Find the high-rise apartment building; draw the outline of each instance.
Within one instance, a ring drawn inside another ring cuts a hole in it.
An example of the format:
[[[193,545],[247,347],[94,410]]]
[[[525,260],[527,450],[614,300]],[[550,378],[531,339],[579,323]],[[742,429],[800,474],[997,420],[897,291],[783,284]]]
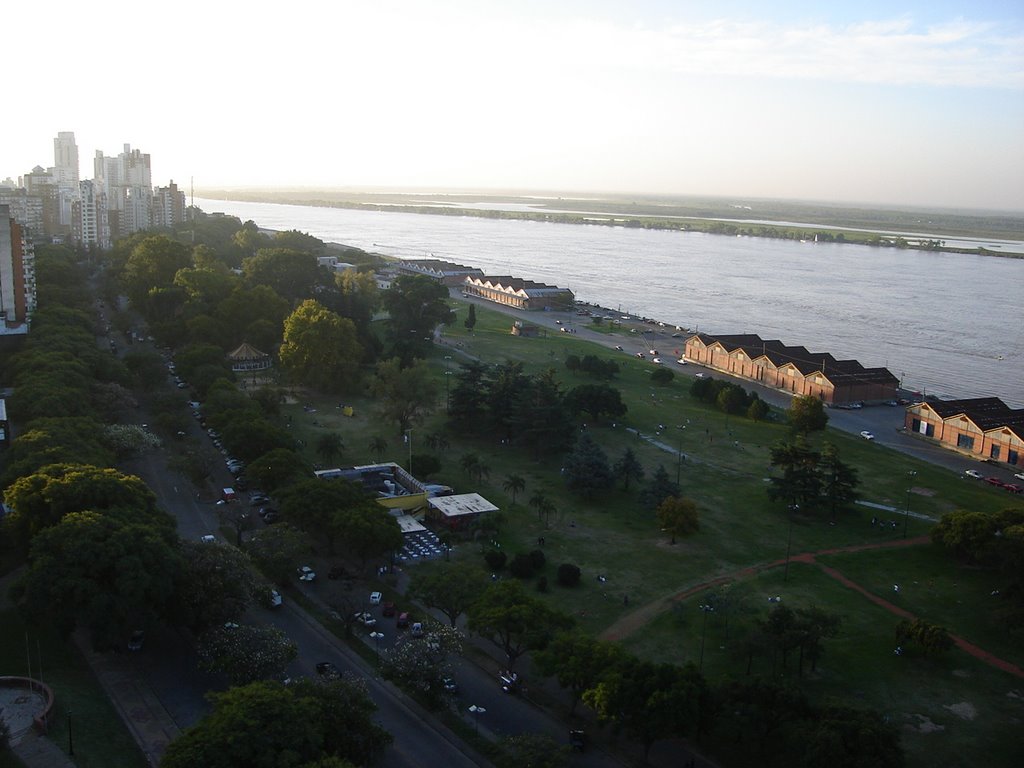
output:
[[[175,224],[184,222],[186,214],[186,202],[184,192],[178,189],[172,179],[168,187],[155,187],[152,205],[152,226],[167,228]]]
[[[153,192],[152,188],[150,155],[130,148],[130,144],[123,144],[123,151],[115,158],[105,156],[98,150],[94,159],[94,180],[102,185],[102,191],[106,194],[110,231],[115,236],[125,236],[152,226],[151,206]]]
[[[80,194],[74,205],[73,218],[73,237],[77,242],[87,246],[93,246],[105,249],[110,247],[111,243],[106,197],[99,185],[92,180],[84,180],[79,183]]]
[[[34,254],[30,240],[25,235],[23,228],[12,216],[9,205],[0,205],[0,334],[10,334],[27,333],[30,319],[35,307],[35,287]]]
[[[80,179],[79,174],[79,159],[78,150],[73,132],[59,132],[54,141],[54,177],[59,186],[77,192]]]

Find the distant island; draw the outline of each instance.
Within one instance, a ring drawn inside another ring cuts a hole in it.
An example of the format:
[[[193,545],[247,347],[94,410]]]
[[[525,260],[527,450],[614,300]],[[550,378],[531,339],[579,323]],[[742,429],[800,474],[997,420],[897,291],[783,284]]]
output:
[[[1002,212],[972,212],[880,207],[861,207],[837,204],[753,199],[639,196],[568,196],[482,193],[378,192],[292,188],[271,189],[242,188],[234,189],[203,189],[199,194],[204,198],[436,215],[528,220],[581,225],[614,226],[807,241],[848,243],[872,246],[1024,258],[1024,215]],[[947,242],[961,240],[1017,241],[991,244],[987,247]]]

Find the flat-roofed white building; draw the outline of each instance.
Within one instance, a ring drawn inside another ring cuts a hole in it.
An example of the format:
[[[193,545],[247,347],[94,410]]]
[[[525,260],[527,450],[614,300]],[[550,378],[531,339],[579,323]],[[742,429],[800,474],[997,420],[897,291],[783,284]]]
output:
[[[484,513],[497,511],[498,507],[476,493],[469,493],[435,497],[428,499],[428,516],[440,522],[452,530],[461,528],[468,524]]]

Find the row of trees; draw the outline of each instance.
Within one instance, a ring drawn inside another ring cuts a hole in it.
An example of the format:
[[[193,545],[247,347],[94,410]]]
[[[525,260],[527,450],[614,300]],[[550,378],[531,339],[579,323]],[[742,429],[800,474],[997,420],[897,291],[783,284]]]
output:
[[[742,387],[734,383],[708,377],[694,378],[690,388],[690,394],[695,398],[715,407],[719,410],[730,415],[738,415],[742,414],[755,421],[763,420],[771,408],[753,391],[748,392]]]

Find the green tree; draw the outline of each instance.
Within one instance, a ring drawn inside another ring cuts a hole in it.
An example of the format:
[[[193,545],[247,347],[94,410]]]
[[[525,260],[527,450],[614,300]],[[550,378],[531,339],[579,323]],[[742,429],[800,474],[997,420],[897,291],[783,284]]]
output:
[[[696,504],[692,499],[671,496],[664,499],[658,507],[656,511],[658,522],[662,529],[671,536],[671,544],[675,545],[677,536],[692,534],[699,530],[699,516]]]
[[[36,534],[32,541],[28,570],[13,592],[17,605],[27,617],[36,623],[57,628],[63,634],[69,634],[77,625],[89,628],[94,648],[102,650],[121,646],[133,630],[157,624],[168,616],[181,570],[181,560],[175,546],[175,533],[171,523],[161,526],[151,521],[140,521],[133,511],[108,510],[104,512],[86,511],[69,513],[57,524]]]
[[[558,629],[566,629],[572,623],[569,618],[553,611],[543,602],[528,595],[519,581],[497,581],[488,585],[480,597],[469,609],[469,629],[497,645],[506,655],[508,669],[512,670],[517,659],[528,651],[543,648]]]
[[[532,507],[538,512],[538,520],[544,519],[555,511],[555,505],[542,490],[537,489],[531,497],[528,503]]]
[[[465,561],[458,561],[454,563],[427,563],[417,568],[411,582],[408,594],[411,599],[421,602],[429,608],[439,610],[449,619],[451,626],[455,627],[458,619],[481,595],[488,583],[484,573],[477,567]]]
[[[860,497],[856,490],[859,484],[857,469],[840,460],[837,447],[832,442],[825,442],[818,467],[821,478],[821,487],[823,499],[830,509],[833,521],[839,510],[856,501]]]
[[[297,657],[298,647],[283,632],[275,627],[240,625],[235,622],[228,622],[211,629],[199,638],[198,645],[199,665],[202,670],[212,674],[222,674],[234,685],[244,685],[264,679],[280,676],[290,662]]]
[[[181,541],[182,570],[180,582],[176,590],[175,611],[178,621],[195,633],[200,633],[211,627],[238,619],[248,608],[266,595],[269,589],[264,581],[255,575],[251,560],[240,549],[215,542]]]
[[[651,382],[659,386],[666,386],[674,380],[675,376],[673,371],[664,367],[657,367],[652,371],[650,376]]]
[[[448,325],[454,320],[454,314],[448,305],[448,289],[442,284],[422,275],[404,275],[397,278],[389,289],[383,293],[382,303],[389,316],[387,324],[387,337],[390,347],[389,355],[398,357],[404,365],[410,364],[414,359],[426,357],[431,347],[435,330],[440,325]]]
[[[384,453],[388,448],[388,444],[385,438],[379,436],[375,436],[368,441],[368,448],[374,455],[378,462],[382,460]]]
[[[307,478],[291,484],[278,494],[283,515],[287,521],[308,533],[315,540],[326,541],[329,553],[334,554],[336,542],[347,533],[344,527],[346,517],[340,513],[363,506],[370,497],[361,484],[338,478],[329,480]]]
[[[141,307],[152,288],[166,288],[171,286],[175,275],[178,271],[191,265],[191,255],[186,245],[174,241],[162,234],[145,238],[135,245],[125,264],[122,277],[127,293]]]
[[[475,306],[474,304],[470,304],[468,310],[467,319],[463,322],[468,331],[472,332],[477,322]]]
[[[679,486],[669,476],[663,465],[660,464],[640,494],[641,506],[654,511],[666,498],[678,496],[680,492]]]
[[[620,663],[593,687],[584,692],[583,700],[596,711],[602,722],[613,722],[624,729],[628,735],[642,744],[645,763],[654,742],[660,739],[687,736],[706,715],[702,712],[708,696],[705,681],[692,664],[682,667],[666,664],[657,665],[633,659]]]
[[[586,384],[575,387],[568,392],[565,399],[566,405],[571,413],[575,416],[582,412],[589,414],[595,422],[600,422],[602,417],[620,418],[626,414],[627,406],[622,402],[621,391],[605,384]]]
[[[424,633],[419,642],[398,642],[381,653],[381,669],[385,678],[395,681],[404,688],[427,698],[434,705],[440,705],[444,695],[443,680],[453,674],[449,659],[462,653],[462,635],[456,628],[427,622]]]
[[[631,448],[627,447],[620,458],[613,467],[613,471],[614,475],[622,479],[623,485],[623,490],[628,491],[631,480],[642,481],[645,473],[643,468]]]
[[[793,442],[779,442],[770,449],[771,465],[782,470],[782,476],[771,476],[768,494],[770,499],[786,501],[790,506],[799,505],[810,512],[821,496],[822,478],[818,471],[820,454],[810,448],[802,434],[798,434]]]
[[[585,691],[595,687],[606,673],[626,661],[627,656],[620,646],[598,640],[577,630],[558,632],[546,647],[534,654],[533,660],[543,675],[555,677],[561,687],[569,690],[572,695],[571,716]]]
[[[378,362],[375,375],[371,383],[371,391],[379,400],[379,412],[383,419],[396,425],[399,434],[403,434],[416,424],[420,423],[435,405],[438,397],[438,387],[431,373],[430,367],[425,361],[419,360],[404,368],[398,357]]]
[[[284,322],[284,341],[278,354],[281,365],[295,380],[324,392],[350,391],[358,379],[358,367],[363,353],[352,321],[331,312],[313,299],[304,301]]]
[[[525,479],[520,475],[512,473],[506,476],[503,485],[503,489],[512,495],[512,504],[516,504],[516,498],[517,494],[524,491],[526,486]]]
[[[568,488],[586,498],[592,498],[599,493],[611,487],[614,483],[614,475],[603,450],[592,440],[587,432],[583,432],[577,441],[575,450],[565,459],[563,472]]]
[[[308,477],[311,473],[311,469],[305,461],[296,452],[286,449],[278,448],[258,457],[249,463],[246,469],[246,473],[249,478],[257,483],[259,487],[269,493],[273,493],[297,481]]]
[[[897,643],[901,645],[915,643],[921,647],[926,657],[946,652],[954,646],[954,642],[945,628],[922,619],[909,620],[905,619],[898,623],[896,630]]]
[[[330,759],[341,759],[362,767],[377,760],[391,741],[390,735],[372,721],[375,708],[362,681],[345,679],[323,684],[301,679],[287,686],[273,682],[258,682],[211,694],[212,711],[170,744],[161,762],[161,768],[236,768],[240,766],[266,766],[270,768],[298,768],[307,764],[337,766]]]
[[[829,418],[825,411],[823,402],[819,399],[810,395],[794,397],[787,413],[788,420],[794,431],[801,434],[806,434],[810,432],[824,430]]]
[[[316,443],[316,451],[319,457],[328,465],[333,464],[337,458],[339,458],[344,448],[344,444],[341,435],[335,432],[331,432],[318,436]]]
[[[10,511],[4,524],[16,540],[25,544],[43,529],[57,524],[69,513],[88,510],[101,511],[114,508],[131,509],[141,522],[167,522],[168,518],[157,510],[155,496],[142,480],[135,476],[122,474],[116,470],[76,464],[54,464],[43,467],[36,473],[17,479],[3,494]]]
[[[398,549],[402,546],[403,536],[397,520],[373,500],[359,505],[341,510],[337,516],[339,527],[345,534],[342,544],[349,554],[358,559],[364,571],[368,560]]]
[[[292,301],[305,299],[311,295],[319,275],[316,257],[311,254],[286,248],[266,248],[258,250],[254,256],[243,259],[242,264],[243,276],[250,285],[267,285],[279,295]]]
[[[277,584],[285,584],[290,580],[301,560],[308,556],[311,549],[308,537],[294,527],[286,523],[279,523],[257,531],[245,543],[245,550],[266,576]]]
[[[558,742],[546,734],[532,733],[523,733],[518,735],[502,737],[498,742],[500,751],[495,759],[496,768],[564,768],[569,765],[570,755],[569,747]]]
[[[898,726],[876,712],[833,704],[822,707],[800,732],[799,744],[793,753],[803,758],[796,764],[804,768],[827,765],[831,768],[861,768],[866,765],[881,768],[904,768],[905,757],[900,741]]]
[[[462,365],[459,370],[453,373],[455,378],[450,391],[448,414],[448,419],[452,430],[460,434],[479,434],[489,429],[488,401],[490,388],[486,385],[486,369],[481,363],[473,361]]]

